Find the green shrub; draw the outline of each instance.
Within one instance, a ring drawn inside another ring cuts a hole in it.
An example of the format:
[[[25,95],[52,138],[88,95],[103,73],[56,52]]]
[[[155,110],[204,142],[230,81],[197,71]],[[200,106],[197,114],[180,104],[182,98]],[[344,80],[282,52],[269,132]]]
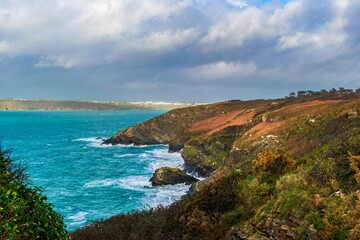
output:
[[[26,186],[27,179],[23,169],[20,165],[14,164],[10,157],[10,151],[4,151],[0,146],[0,240],[11,239],[67,239],[67,232],[64,225],[62,216],[53,211],[52,205],[46,202],[46,197],[41,195],[41,191],[39,188]]]
[[[302,217],[312,210],[313,210],[313,203],[309,187],[306,181],[304,181],[304,175],[300,172],[295,173],[286,174],[279,179],[276,184],[277,198],[280,204],[279,210],[281,215],[285,216],[291,211],[296,213],[296,215]]]
[[[357,185],[354,176],[355,170],[351,168],[349,158],[349,153],[354,156],[360,155],[360,126],[359,128],[360,121],[353,125],[355,126],[350,125],[340,136],[332,141],[329,145],[329,149],[325,152],[325,157],[334,159],[335,163],[335,170],[336,179],[341,183],[341,187],[343,187],[346,189],[354,189]]]

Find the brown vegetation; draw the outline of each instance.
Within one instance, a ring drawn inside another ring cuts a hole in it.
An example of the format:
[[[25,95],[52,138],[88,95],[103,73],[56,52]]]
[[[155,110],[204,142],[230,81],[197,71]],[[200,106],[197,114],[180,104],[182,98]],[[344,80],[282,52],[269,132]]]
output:
[[[259,156],[256,160],[253,161],[253,168],[255,173],[258,174],[262,174],[267,173],[273,175],[283,174],[290,171],[295,169],[296,161],[283,151],[278,149],[275,150],[265,149]]]
[[[185,130],[189,132],[203,131],[207,131],[215,129],[225,125],[233,120],[242,113],[245,111],[243,110],[236,110],[227,113],[223,113],[214,117],[212,117],[195,123],[189,128]]]
[[[350,166],[355,172],[355,178],[358,184],[359,183],[360,185],[360,156],[353,156],[350,152],[349,155]]]
[[[286,99],[246,101],[233,101],[172,111],[149,121],[120,132],[114,139],[114,143],[134,142],[147,143],[170,143],[173,151],[183,148],[182,155],[187,166],[209,177],[206,180],[193,185],[193,195],[187,197],[167,208],[160,208],[149,211],[123,215],[95,223],[71,234],[74,239],[252,239],[360,239],[360,205],[359,200],[360,180],[360,94],[343,89],[320,92],[305,91]]]

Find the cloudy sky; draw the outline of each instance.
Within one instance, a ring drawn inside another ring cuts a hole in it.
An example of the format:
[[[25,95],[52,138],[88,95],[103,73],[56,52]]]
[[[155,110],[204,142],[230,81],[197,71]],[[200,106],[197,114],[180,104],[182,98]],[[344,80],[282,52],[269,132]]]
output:
[[[208,0],[6,0],[0,0],[0,98],[125,100],[214,101],[230,99],[248,99],[286,96],[290,91],[339,87],[360,88],[360,0]]]

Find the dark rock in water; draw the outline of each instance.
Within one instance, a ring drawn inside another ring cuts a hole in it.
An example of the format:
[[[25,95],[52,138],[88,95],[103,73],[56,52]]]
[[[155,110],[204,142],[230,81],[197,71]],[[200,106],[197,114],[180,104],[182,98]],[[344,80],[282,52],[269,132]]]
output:
[[[163,167],[158,169],[157,169],[150,180],[151,181],[153,186],[172,185],[181,183],[190,184],[191,184],[200,180],[188,175],[179,169],[177,168]]]

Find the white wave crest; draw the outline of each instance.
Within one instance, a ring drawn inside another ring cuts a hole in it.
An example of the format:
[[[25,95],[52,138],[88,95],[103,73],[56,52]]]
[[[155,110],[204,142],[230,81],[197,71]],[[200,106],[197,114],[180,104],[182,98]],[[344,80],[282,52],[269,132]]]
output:
[[[81,138],[72,140],[75,142],[77,141],[90,142],[103,142],[104,139],[100,137],[91,137],[87,138]]]
[[[102,180],[98,180],[92,181],[90,182],[85,184],[84,187],[87,188],[104,187],[116,185],[116,184],[118,180],[116,179],[106,179]]]
[[[146,187],[150,187],[149,177],[145,176],[130,176],[128,177],[116,179],[112,179],[96,180],[85,184],[84,187],[85,188],[107,187],[112,186],[117,186],[124,189],[139,191],[144,191]]]
[[[184,196],[189,189],[189,186],[184,184],[176,184],[178,185],[170,186],[165,186],[159,187],[154,191],[149,191],[146,198],[143,201],[144,207],[146,208],[150,208],[155,207],[160,205],[165,206],[167,206],[173,203],[178,200],[180,200],[182,196]]]
[[[149,166],[149,170],[154,171],[159,168],[167,166],[168,167],[180,168],[181,170],[183,167],[184,161],[180,153],[169,153],[167,149],[156,149],[152,151],[147,151],[151,156]]]
[[[164,147],[169,146],[165,144],[161,144],[147,145],[136,145],[132,143],[130,144],[122,144],[110,145],[112,144],[108,145],[114,147],[131,148],[145,148],[160,147]]]
[[[74,142],[85,142],[89,143],[88,146],[100,148],[104,148],[111,147],[111,145],[102,145],[103,141],[107,138],[97,137],[90,137],[88,138],[82,138],[71,140]]]
[[[86,221],[86,216],[90,213],[81,211],[73,215],[70,215],[68,218],[70,221],[69,225],[71,226],[75,226],[84,224]]]
[[[131,176],[119,179],[118,180],[117,185],[124,189],[139,191],[147,191],[145,190],[151,186],[151,185],[149,181],[150,178],[147,176]]]
[[[121,158],[134,157],[139,155],[137,154],[131,153],[127,153],[125,154],[116,154],[113,156],[117,158]]]
[[[138,156],[141,158],[145,158],[145,159],[149,158],[149,155],[145,153],[143,153]]]

